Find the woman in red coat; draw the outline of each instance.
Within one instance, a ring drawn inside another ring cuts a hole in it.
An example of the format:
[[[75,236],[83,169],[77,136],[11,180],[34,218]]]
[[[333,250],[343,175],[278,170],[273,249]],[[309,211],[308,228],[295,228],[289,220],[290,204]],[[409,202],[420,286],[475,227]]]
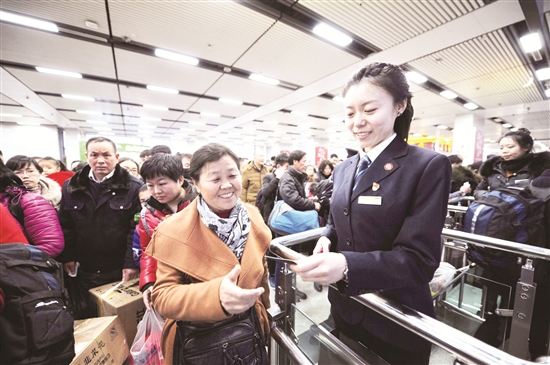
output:
[[[187,206],[197,195],[192,184],[185,180],[183,174],[183,165],[177,157],[167,154],[156,154],[143,164],[141,170],[141,175],[144,180],[151,195],[141,212],[137,229],[140,239],[140,244],[143,252],[140,259],[140,289],[143,293],[143,299],[147,309],[151,309],[151,297],[152,287],[156,280],[157,261],[145,252],[156,226],[169,215],[179,212]]]

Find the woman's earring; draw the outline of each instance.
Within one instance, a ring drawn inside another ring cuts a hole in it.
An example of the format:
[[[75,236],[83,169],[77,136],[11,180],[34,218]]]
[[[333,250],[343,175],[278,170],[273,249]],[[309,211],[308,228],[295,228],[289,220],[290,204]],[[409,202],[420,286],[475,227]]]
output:
[[[399,111],[397,115],[398,117],[402,115],[402,111]]]

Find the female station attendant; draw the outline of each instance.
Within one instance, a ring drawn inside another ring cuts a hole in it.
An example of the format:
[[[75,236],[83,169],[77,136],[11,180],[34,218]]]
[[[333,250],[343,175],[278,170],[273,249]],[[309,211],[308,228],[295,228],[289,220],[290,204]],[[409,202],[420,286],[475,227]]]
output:
[[[451,180],[451,167],[446,156],[406,143],[413,114],[409,89],[405,76],[398,66],[381,63],[373,63],[357,71],[346,84],[343,91],[347,127],[359,145],[360,153],[335,166],[334,185],[329,222],[314,250],[314,254],[290,267],[304,280],[326,284],[336,283],[339,290],[330,289],[328,296],[331,303],[331,310],[338,332],[360,342],[391,364],[428,364],[431,346],[429,342],[356,302],[350,297],[366,293],[375,292],[435,318],[429,284],[440,261],[441,239]]]

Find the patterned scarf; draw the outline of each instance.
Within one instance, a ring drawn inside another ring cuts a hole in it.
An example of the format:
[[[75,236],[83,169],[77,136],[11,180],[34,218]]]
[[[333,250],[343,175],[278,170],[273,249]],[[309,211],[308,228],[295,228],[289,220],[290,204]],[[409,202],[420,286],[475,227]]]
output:
[[[247,211],[239,198],[235,206],[232,210],[228,218],[221,218],[213,212],[199,194],[197,207],[203,223],[209,228],[224,242],[240,261],[243,254],[244,249],[250,230],[250,218]]]

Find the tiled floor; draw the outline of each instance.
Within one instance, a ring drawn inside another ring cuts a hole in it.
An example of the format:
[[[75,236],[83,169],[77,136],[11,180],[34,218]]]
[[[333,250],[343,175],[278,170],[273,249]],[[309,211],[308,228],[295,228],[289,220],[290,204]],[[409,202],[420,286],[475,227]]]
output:
[[[327,297],[327,287],[323,288],[322,292],[317,292],[314,288],[312,283],[305,283],[297,276],[297,287],[302,291],[307,294],[308,298],[297,303],[296,307],[310,318],[314,322],[317,324],[321,324],[328,319],[330,311],[329,303]],[[430,365],[450,365],[454,363],[454,357],[444,350],[438,347],[434,346],[432,350]],[[302,332],[307,330],[309,326],[305,323],[300,323],[296,322],[296,335],[299,336]],[[274,304],[274,290],[272,289],[270,293],[271,301]]]

